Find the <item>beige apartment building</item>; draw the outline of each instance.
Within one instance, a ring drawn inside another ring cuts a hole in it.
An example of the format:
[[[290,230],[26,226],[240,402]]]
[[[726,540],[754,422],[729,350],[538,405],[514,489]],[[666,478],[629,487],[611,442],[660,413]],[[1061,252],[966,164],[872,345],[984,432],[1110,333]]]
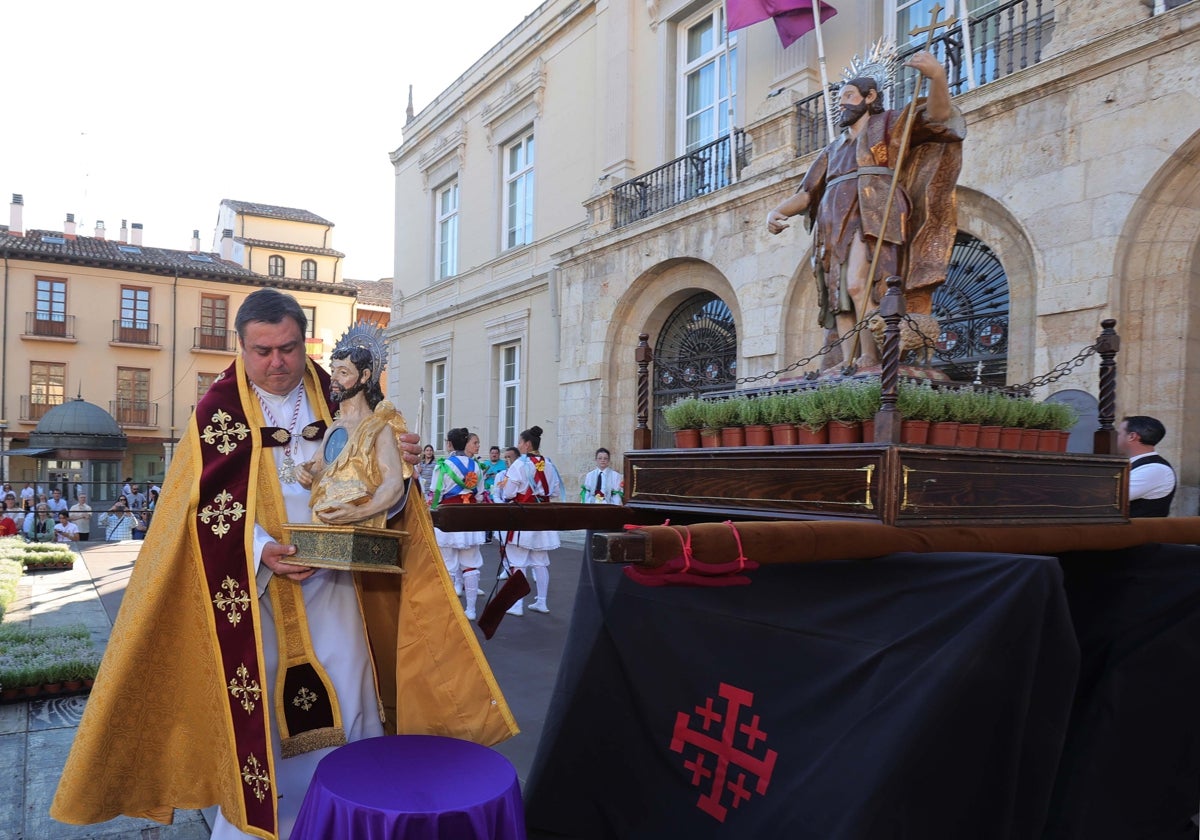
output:
[[[122,223],[118,236],[110,238],[101,221],[88,236],[78,231],[70,213],[61,230],[26,230],[23,196],[14,195],[7,229],[0,229],[0,279],[4,310],[0,334],[0,430],[4,479],[17,487],[27,481],[61,489],[68,498],[80,484],[97,501],[115,498],[125,477],[143,483],[160,480],[196,403],[216,377],[234,361],[237,349],[234,315],[245,296],[267,285],[294,294],[310,317],[306,348],[313,359],[326,364],[335,341],[356,319],[358,288],[339,280],[341,254],[329,248],[331,223],[303,210],[229,201],[220,205],[215,252],[201,251],[198,230],[189,251],[156,248],[143,243],[142,225]],[[56,407],[81,400],[93,407],[74,416],[109,425],[113,435],[125,437],[124,448],[100,451],[72,440],[59,449],[46,449],[38,424]]]
[[[409,123],[393,156],[396,186],[395,302],[391,330],[393,387],[425,393],[422,435],[437,443],[448,426],[479,428],[485,448],[535,424],[547,430],[542,445],[572,485],[600,444],[619,452],[632,446],[636,397],[634,352],[641,332],[673,370],[659,370],[650,394],[655,412],[694,384],[706,389],[770,385],[769,372],[816,370],[817,362],[795,367],[820,349],[810,239],[799,219],[779,237],[765,232],[766,212],[791,193],[829,135],[822,110],[820,61],[812,32],[785,50],[770,21],[725,34],[723,3],[688,0],[546,0]],[[1013,385],[1029,382],[1091,345],[1104,318],[1116,318],[1121,339],[1117,413],[1155,415],[1169,428],[1161,450],[1182,476],[1175,512],[1196,513],[1200,475],[1200,430],[1187,419],[1200,408],[1200,342],[1191,336],[1192,315],[1200,312],[1200,3],[1165,0],[965,0],[968,25],[938,32],[932,50],[949,69],[952,92],[969,125],[958,191],[959,229],[950,273],[934,302],[942,327],[939,363],[955,378]],[[928,22],[933,0],[833,0],[839,13],[822,27],[830,82],[880,38],[897,37],[901,54],[919,47],[905,33]],[[1033,392],[1095,406],[1098,361],[1093,355],[1072,373]],[[903,105],[912,95],[912,72],[900,74],[890,106]]]

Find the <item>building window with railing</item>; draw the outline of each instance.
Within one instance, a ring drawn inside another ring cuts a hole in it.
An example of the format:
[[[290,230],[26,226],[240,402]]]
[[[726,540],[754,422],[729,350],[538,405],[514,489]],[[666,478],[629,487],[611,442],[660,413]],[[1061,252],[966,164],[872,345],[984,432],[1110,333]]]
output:
[[[447,360],[440,360],[429,364],[430,388],[431,399],[430,404],[430,436],[428,441],[437,449],[443,448],[446,440],[447,424]]]
[[[150,342],[150,290],[145,288],[121,286],[120,319],[118,334],[118,341],[130,343],[145,344]]]
[[[501,446],[514,446],[520,429],[520,389],[521,385],[520,344],[515,343],[499,347],[498,371],[499,391],[498,397],[499,437]]]
[[[313,281],[317,281],[317,264],[315,260],[309,259],[305,259],[301,263],[300,275],[302,280]]]
[[[36,361],[30,363],[30,388],[28,412],[25,420],[40,420],[49,409],[64,402],[66,381],[66,365],[61,363]]]
[[[533,240],[534,164],[534,136],[532,131],[528,131],[504,147],[504,250],[530,244]]]
[[[150,370],[139,368],[117,367],[116,409],[115,418],[121,425],[150,426],[149,412],[150,408],[149,390],[150,386]]]
[[[683,24],[679,31],[679,145],[680,153],[687,153],[729,134],[732,116],[736,110],[737,71],[737,46],[736,33],[726,33],[724,4],[718,4]]]
[[[438,190],[436,196],[436,210],[438,279],[446,279],[457,274],[459,188],[457,179]]]
[[[278,255],[271,255],[268,259],[268,274],[272,277],[285,277],[285,261],[283,257]]]
[[[67,285],[66,280],[38,277],[35,282],[35,314],[34,333],[38,335],[59,336],[66,336],[66,299]]]
[[[201,295],[201,305],[199,335],[199,346],[205,349],[218,350],[229,350],[227,337],[228,325],[229,300],[228,296]]]

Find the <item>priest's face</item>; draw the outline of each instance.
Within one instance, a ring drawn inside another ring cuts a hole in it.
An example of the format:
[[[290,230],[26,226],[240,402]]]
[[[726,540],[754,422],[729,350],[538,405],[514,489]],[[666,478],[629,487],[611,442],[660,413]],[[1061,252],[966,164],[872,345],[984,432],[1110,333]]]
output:
[[[280,396],[289,394],[302,380],[305,369],[305,348],[304,339],[298,323],[290,317],[286,317],[276,324],[255,321],[246,325],[242,345],[242,357],[250,381],[266,392]]]

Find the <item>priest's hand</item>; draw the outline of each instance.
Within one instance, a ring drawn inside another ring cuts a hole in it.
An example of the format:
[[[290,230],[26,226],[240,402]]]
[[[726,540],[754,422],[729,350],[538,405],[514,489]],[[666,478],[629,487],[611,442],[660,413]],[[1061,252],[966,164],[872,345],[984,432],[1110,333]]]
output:
[[[287,577],[293,580],[302,581],[311,576],[316,570],[310,567],[290,563],[286,560],[294,555],[296,550],[294,545],[286,545],[275,542],[268,542],[263,547],[261,555],[261,562],[275,574]]]
[[[404,462],[410,465],[415,465],[418,463],[421,450],[420,443],[420,436],[414,433],[406,433],[398,436],[401,448],[401,452]]]

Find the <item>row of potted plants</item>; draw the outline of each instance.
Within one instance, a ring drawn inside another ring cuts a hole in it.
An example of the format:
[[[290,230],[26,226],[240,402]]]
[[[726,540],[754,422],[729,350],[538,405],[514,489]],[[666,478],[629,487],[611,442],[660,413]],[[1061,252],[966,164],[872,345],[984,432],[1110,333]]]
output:
[[[55,543],[27,543],[20,537],[7,537],[0,540],[0,559],[10,559],[21,563],[27,571],[34,571],[72,568],[76,555],[67,545]]]
[[[98,670],[100,657],[85,626],[80,624],[41,630],[34,630],[14,625],[0,625],[0,702],[15,702],[89,690]]]
[[[715,399],[683,398],[664,409],[664,419],[676,436],[676,446],[722,446],[870,442],[874,440],[873,421],[881,402],[879,380],[862,380],[822,385],[798,391],[737,396]],[[1065,451],[1069,431],[1077,420],[1077,413],[1069,406],[972,388],[935,388],[925,382],[901,382],[897,405],[902,418],[902,443],[1052,451]]]

